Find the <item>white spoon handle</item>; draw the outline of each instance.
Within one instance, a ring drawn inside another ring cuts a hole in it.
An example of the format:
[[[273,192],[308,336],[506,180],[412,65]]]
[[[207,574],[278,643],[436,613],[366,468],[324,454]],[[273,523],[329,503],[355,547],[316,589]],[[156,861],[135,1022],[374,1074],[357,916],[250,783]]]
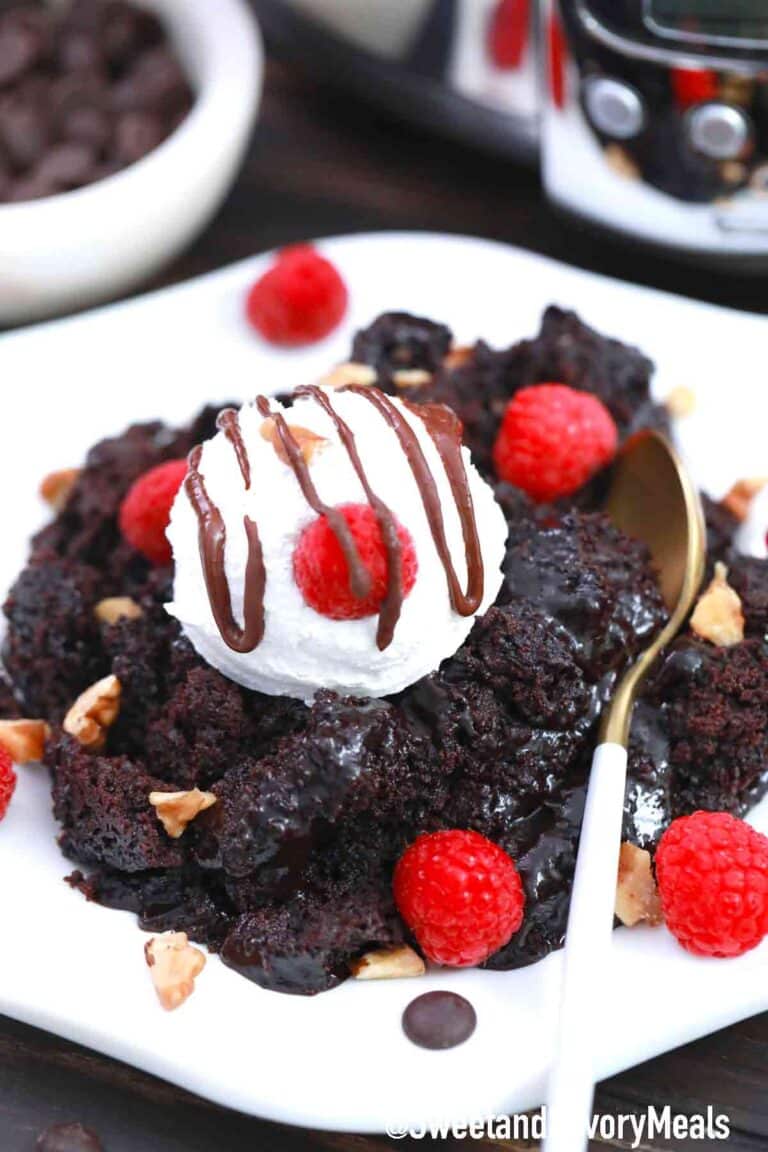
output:
[[[600,744],[594,754],[583,821],[567,929],[557,1047],[549,1080],[545,1152],[579,1152],[587,1147],[587,1135],[594,1093],[594,1044],[599,1031],[595,1022],[601,1011],[604,974],[610,955],[627,767],[627,750],[619,744]]]

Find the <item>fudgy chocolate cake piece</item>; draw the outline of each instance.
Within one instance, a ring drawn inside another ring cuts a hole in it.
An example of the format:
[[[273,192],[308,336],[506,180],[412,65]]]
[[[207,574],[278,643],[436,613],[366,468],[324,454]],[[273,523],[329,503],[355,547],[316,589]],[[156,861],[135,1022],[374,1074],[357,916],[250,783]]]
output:
[[[662,625],[666,615],[645,548],[618,532],[596,508],[603,477],[574,497],[574,507],[541,507],[505,483],[494,488],[509,527],[502,589],[495,606],[477,622],[464,645],[431,674],[389,700],[353,700],[322,692],[311,707],[287,698],[262,696],[230,681],[200,659],[164,607],[171,594],[171,569],[154,569],[121,538],[116,517],[130,484],[149,467],[183,455],[215,431],[215,409],[206,409],[192,425],[175,431],[158,424],[137,425],[95,447],[63,511],[33,541],[32,556],[7,600],[8,635],[4,651],[10,683],[0,680],[0,716],[40,715],[54,724],[47,754],[63,850],[85,870],[71,879],[90,899],[134,911],[148,931],[179,930],[223,953],[226,963],[267,987],[309,994],[338,984],[361,951],[401,942],[405,932],[392,903],[391,876],[398,857],[420,832],[453,827],[474,828],[498,843],[514,857],[528,897],[523,927],[487,965],[505,969],[532,962],[562,944],[589,766],[601,709],[620,673]],[[727,650],[687,636],[673,644],[637,706],[632,731],[624,836],[652,850],[673,815],[704,806],[743,812],[762,792],[768,778],[768,648],[768,563],[737,556],[733,540],[737,522],[722,506],[706,501],[712,558],[725,560],[745,611],[747,640]],[[452,333],[440,323],[388,313],[356,337],[352,358],[371,364],[391,391],[398,369],[430,372],[433,383],[408,390],[407,399],[443,401],[458,409],[473,456],[490,476],[491,450],[505,404],[519,387],[554,379],[594,392],[609,406],[623,434],[662,418],[649,397],[650,363],[641,353],[591,331],[570,313],[549,309],[538,337],[497,352],[480,343],[466,356],[446,360]],[[87,752],[58,726],[80,690],[111,671],[122,683],[121,712],[101,753]],[[217,802],[193,821],[179,839],[171,839],[148,801],[148,793],[193,788],[212,789]],[[99,623],[93,608],[107,596],[131,596],[142,614],[113,624]]]
[[[395,389],[393,378],[398,371],[411,371],[418,370],[434,373],[440,368],[451,347],[452,333],[448,327],[425,318],[415,317],[405,312],[392,312],[381,315],[367,328],[357,333],[352,346],[351,361],[369,365],[375,369],[380,386],[389,392]]]
[[[63,734],[49,744],[45,760],[53,775],[54,814],[62,825],[61,846],[65,853],[85,864],[99,864],[129,873],[150,869],[179,867],[184,859],[182,846],[167,836],[148,802],[149,792],[168,788],[163,781],[148,774],[141,765],[120,756],[103,756],[85,749],[71,737]]]
[[[105,663],[99,628],[93,609],[100,596],[101,577],[98,569],[69,558],[60,557],[46,550],[38,549],[16,582],[4,606],[9,628],[3,651],[3,660],[16,692],[30,716],[59,720],[80,692],[102,674]]]

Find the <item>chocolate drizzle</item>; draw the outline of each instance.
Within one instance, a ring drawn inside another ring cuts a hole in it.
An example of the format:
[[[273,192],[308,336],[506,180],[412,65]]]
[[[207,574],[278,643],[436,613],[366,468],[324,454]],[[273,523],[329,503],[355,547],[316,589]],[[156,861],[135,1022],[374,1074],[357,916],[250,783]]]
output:
[[[377,648],[384,651],[392,641],[396,625],[401,613],[403,600],[402,563],[402,551],[396,520],[391,510],[372,490],[356,447],[354,435],[348,425],[338,416],[326,394],[317,386],[306,386],[295,390],[298,397],[308,397],[316,401],[331,419],[361,484],[370,505],[374,510],[385,548],[387,563],[387,591],[380,610],[377,632]]]
[[[435,546],[446,575],[452,608],[461,616],[469,616],[476,612],[482,602],[484,587],[484,570],[481,549],[472,499],[461,450],[461,423],[451,410],[443,405],[406,405],[407,409],[422,420],[436,447],[446,472],[461,522],[467,565],[467,590],[462,592],[451,557],[446,537],[441,503],[435,480],[415,432],[388,397],[377,389],[350,385],[343,390],[362,396],[375,406],[395,432],[407,458],[419,490]]]
[[[238,413],[234,408],[222,409],[217,418],[217,428],[222,431],[233,446],[246,491],[250,489],[251,479],[250,459],[242,435]]]
[[[321,499],[313,483],[299,444],[294,438],[282,413],[272,412],[267,397],[259,396],[256,400],[257,409],[262,417],[273,420],[284,452],[307,502],[316,513],[326,517],[340,545],[350,573],[350,587],[354,596],[362,599],[370,593],[371,585],[370,576],[358,553],[350,530],[346,521],[338,509],[325,504]]]
[[[474,614],[482,603],[484,584],[483,561],[471,493],[461,449],[461,423],[450,409],[441,405],[405,406],[422,420],[444,467],[460,520],[466,556],[467,588],[462,590],[448,546],[440,497],[435,479],[414,429],[388,397],[376,388],[348,385],[343,391],[354,393],[371,402],[396,435],[408,461],[422,501],[438,556],[444,569],[453,610],[464,617]],[[210,498],[199,470],[202,448],[198,447],[190,454],[185,489],[198,519],[200,552],[211,609],[224,642],[240,654],[254,650],[263,639],[266,575],[257,525],[248,517],[243,517],[248,544],[243,610],[244,628],[239,627],[232,614],[231,595],[225,571],[226,528],[220,511]],[[379,524],[387,561],[387,590],[380,609],[376,643],[380,651],[390,646],[403,605],[402,552],[395,515],[371,488],[352,430],[336,412],[328,395],[315,385],[297,389],[296,396],[313,399],[330,418]],[[349,527],[339,508],[325,504],[315,486],[301,448],[282,412],[273,412],[267,397],[257,396],[255,403],[261,417],[272,420],[284,455],[311,510],[326,518],[346,560],[352,594],[361,600],[371,592],[371,577],[359,554]],[[224,409],[216,423],[234,449],[246,491],[251,485],[251,465],[235,409]]]
[[[198,445],[189,455],[187,476],[183,485],[198,520],[200,554],[211,610],[222,638],[233,651],[243,654],[254,650],[262,640],[264,632],[264,597],[266,578],[260,539],[256,523],[245,515],[244,524],[248,547],[243,604],[244,628],[238,625],[232,613],[231,595],[225,569],[226,528],[220,510],[210,498],[199,469],[202,447]]]

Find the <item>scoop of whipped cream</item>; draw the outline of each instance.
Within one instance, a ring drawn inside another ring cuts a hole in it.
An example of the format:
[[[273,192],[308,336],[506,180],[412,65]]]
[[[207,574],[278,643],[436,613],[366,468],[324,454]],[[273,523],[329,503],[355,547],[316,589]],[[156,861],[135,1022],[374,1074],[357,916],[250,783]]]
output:
[[[496,600],[508,526],[488,484],[481,478],[460,442],[460,423],[442,406],[410,406],[373,388],[345,390],[299,389],[290,409],[264,398],[219,416],[219,433],[191,454],[189,474],[175,502],[167,532],[175,560],[174,600],[168,607],[199,654],[234,682],[267,694],[292,696],[309,701],[320,688],[368,698],[396,693],[432,671],[463,644],[475,620]],[[377,501],[379,516],[391,516],[410,533],[417,559],[416,581],[398,604],[397,595],[377,614],[354,620],[328,618],[307,605],[294,576],[293,553],[304,529],[327,510],[352,503],[369,504]]]

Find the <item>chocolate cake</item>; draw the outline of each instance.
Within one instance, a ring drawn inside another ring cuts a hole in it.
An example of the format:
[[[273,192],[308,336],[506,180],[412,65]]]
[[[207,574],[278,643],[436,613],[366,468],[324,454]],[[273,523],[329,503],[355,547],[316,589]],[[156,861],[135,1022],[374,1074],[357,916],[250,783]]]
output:
[[[8,682],[0,684],[0,713],[44,717],[52,726],[45,752],[62,850],[78,867],[69,880],[91,899],[136,912],[144,929],[182,931],[220,953],[225,963],[265,987],[293,993],[316,993],[343,981],[360,954],[409,939],[394,904],[390,877],[402,850],[423,830],[474,828],[503,847],[517,863],[527,898],[524,926],[487,964],[499,970],[532,963],[562,945],[585,790],[601,709],[622,671],[662,626],[667,616],[645,547],[621,534],[599,509],[604,476],[558,506],[541,506],[493,477],[492,448],[503,409],[518,389],[552,379],[600,396],[624,438],[642,426],[665,427],[666,413],[650,399],[651,364],[641,353],[588,329],[574,314],[550,308],[537,337],[498,352],[482,343],[458,351],[446,326],[403,314],[384,314],[355,338],[351,359],[374,368],[383,395],[406,393],[409,404],[445,403],[460,417],[474,462],[493,487],[508,526],[501,591],[458,650],[430,674],[387,697],[371,699],[320,691],[309,703],[244,688],[201,658],[165,605],[172,599],[173,571],[151,565],[125,542],[118,526],[118,511],[130,484],[150,467],[183,456],[215,433],[216,411],[206,410],[186,429],[141,424],[93,448],[62,510],[33,541],[30,559],[4,604],[8,630],[3,656]],[[632,734],[624,836],[651,851],[672,817],[702,807],[742,813],[762,795],[768,779],[768,648],[768,563],[735,554],[735,518],[708,501],[713,560],[725,560],[744,607],[745,639],[721,649],[685,631],[665,655],[637,707]],[[102,747],[86,747],[61,726],[71,702],[94,681],[112,674],[122,685],[121,709]],[[176,838],[170,836],[146,797],[198,787],[216,800]],[[109,624],[93,611],[105,597],[130,597],[141,612]]]

